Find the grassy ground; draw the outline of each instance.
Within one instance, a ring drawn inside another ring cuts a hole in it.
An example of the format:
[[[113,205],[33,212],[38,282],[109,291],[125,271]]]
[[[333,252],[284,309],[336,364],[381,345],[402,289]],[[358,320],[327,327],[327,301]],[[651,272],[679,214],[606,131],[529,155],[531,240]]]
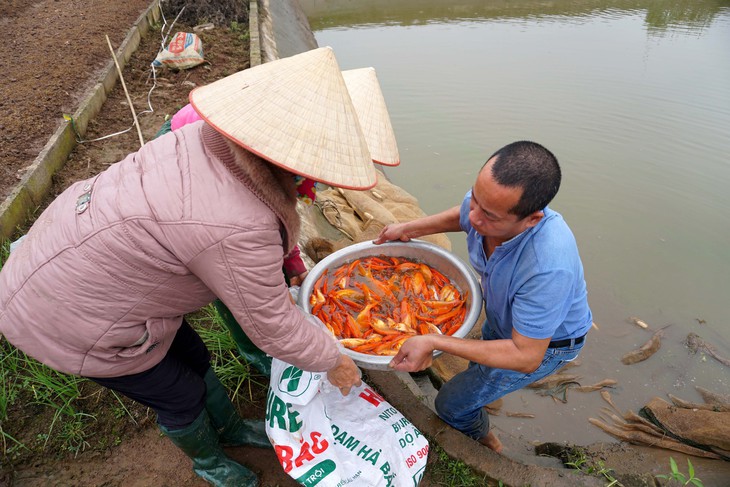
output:
[[[138,425],[140,421],[155,420],[148,410],[131,401],[80,377],[59,373],[23,353],[2,338],[0,342],[0,452],[3,466],[26,462],[36,455],[60,455],[70,453],[75,455],[88,450],[102,450],[121,441],[125,424]],[[213,354],[213,367],[235,402],[251,402],[265,393],[266,384],[252,375],[247,363],[237,355],[235,344],[213,306],[209,305],[188,318]],[[0,269],[8,258],[10,241],[0,243]]]
[[[26,464],[41,456],[62,457],[92,451],[102,451],[120,444],[126,431],[146,421],[154,421],[154,414],[146,408],[80,377],[58,373],[26,355],[3,339],[0,339],[0,458],[3,466]],[[235,403],[240,406],[264,400],[268,384],[264,377],[253,374],[247,363],[239,356],[233,339],[226,329],[219,314],[211,304],[187,318],[201,336],[213,356],[213,367]],[[432,442],[434,448],[424,485],[472,487],[493,485],[478,477],[462,462],[450,458]],[[8,258],[10,241],[0,243],[0,269]]]

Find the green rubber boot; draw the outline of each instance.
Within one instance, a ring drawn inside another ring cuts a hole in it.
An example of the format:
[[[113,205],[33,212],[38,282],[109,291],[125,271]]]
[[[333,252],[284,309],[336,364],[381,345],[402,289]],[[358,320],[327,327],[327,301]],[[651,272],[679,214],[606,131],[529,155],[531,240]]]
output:
[[[210,421],[207,411],[203,410],[199,417],[189,426],[181,430],[170,430],[160,425],[161,431],[179,448],[189,457],[193,460],[193,469],[196,474],[216,487],[242,486],[249,487],[257,487],[259,483],[257,477],[252,471],[228,457],[223,451],[219,443],[217,434]]]
[[[224,387],[219,380],[211,366],[206,373],[204,379],[207,387],[206,400],[205,406],[213,426],[218,433],[220,443],[227,446],[241,446],[245,445],[271,449],[272,446],[265,430],[264,420],[250,420],[241,418],[230,400]]]
[[[247,362],[258,370],[262,375],[271,376],[271,368],[272,358],[268,356],[253,343],[244,332],[230,311],[220,300],[216,300],[214,304],[224,323],[233,337],[240,355],[245,358]]]

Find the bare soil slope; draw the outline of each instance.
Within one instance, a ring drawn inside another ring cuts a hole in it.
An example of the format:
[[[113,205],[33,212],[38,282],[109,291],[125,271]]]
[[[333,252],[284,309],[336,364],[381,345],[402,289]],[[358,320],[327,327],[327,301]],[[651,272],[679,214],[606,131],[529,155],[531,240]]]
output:
[[[111,60],[105,37],[107,34],[114,46],[119,46],[136,20],[150,5],[150,0],[127,0],[123,2],[95,0],[5,0],[0,3],[0,28],[3,32],[3,46],[0,50],[0,65],[2,92],[0,99],[0,201],[4,200],[23,175],[24,168],[31,164],[52,134],[63,121],[62,113],[74,113],[80,99],[97,80],[96,74]]]

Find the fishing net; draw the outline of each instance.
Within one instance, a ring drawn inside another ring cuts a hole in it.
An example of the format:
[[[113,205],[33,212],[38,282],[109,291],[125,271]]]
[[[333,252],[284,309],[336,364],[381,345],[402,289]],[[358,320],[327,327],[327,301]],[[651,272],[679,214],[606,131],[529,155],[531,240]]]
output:
[[[337,188],[318,190],[314,204],[310,206],[300,204],[298,209],[302,219],[302,225],[299,243],[303,258],[309,268],[333,252],[353,244],[375,239],[386,224],[404,222],[426,215],[418,204],[417,199],[401,188],[391,183],[382,172],[378,171],[378,183],[373,189],[363,191],[345,190]],[[451,250],[451,243],[447,236],[443,234],[422,237],[422,239],[438,245],[447,250]]]

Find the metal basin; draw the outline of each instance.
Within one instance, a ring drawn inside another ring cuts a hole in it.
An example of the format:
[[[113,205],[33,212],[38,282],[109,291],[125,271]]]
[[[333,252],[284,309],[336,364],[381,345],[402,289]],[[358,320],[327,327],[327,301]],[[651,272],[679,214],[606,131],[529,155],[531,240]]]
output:
[[[463,337],[469,333],[476,323],[481,312],[482,304],[481,288],[478,280],[471,268],[458,257],[431,243],[419,240],[412,240],[408,242],[388,242],[377,246],[369,241],[352,245],[331,254],[320,262],[311,270],[301,286],[298,296],[298,305],[307,312],[311,310],[310,299],[315,283],[326,270],[333,270],[344,264],[359,258],[384,255],[384,256],[403,257],[423,262],[436,269],[450,279],[463,293],[468,292],[466,305],[467,311],[464,322],[452,336]],[[392,356],[369,355],[346,349],[344,353],[352,358],[357,365],[365,369],[388,370]],[[434,351],[434,357],[440,355],[442,351]]]

